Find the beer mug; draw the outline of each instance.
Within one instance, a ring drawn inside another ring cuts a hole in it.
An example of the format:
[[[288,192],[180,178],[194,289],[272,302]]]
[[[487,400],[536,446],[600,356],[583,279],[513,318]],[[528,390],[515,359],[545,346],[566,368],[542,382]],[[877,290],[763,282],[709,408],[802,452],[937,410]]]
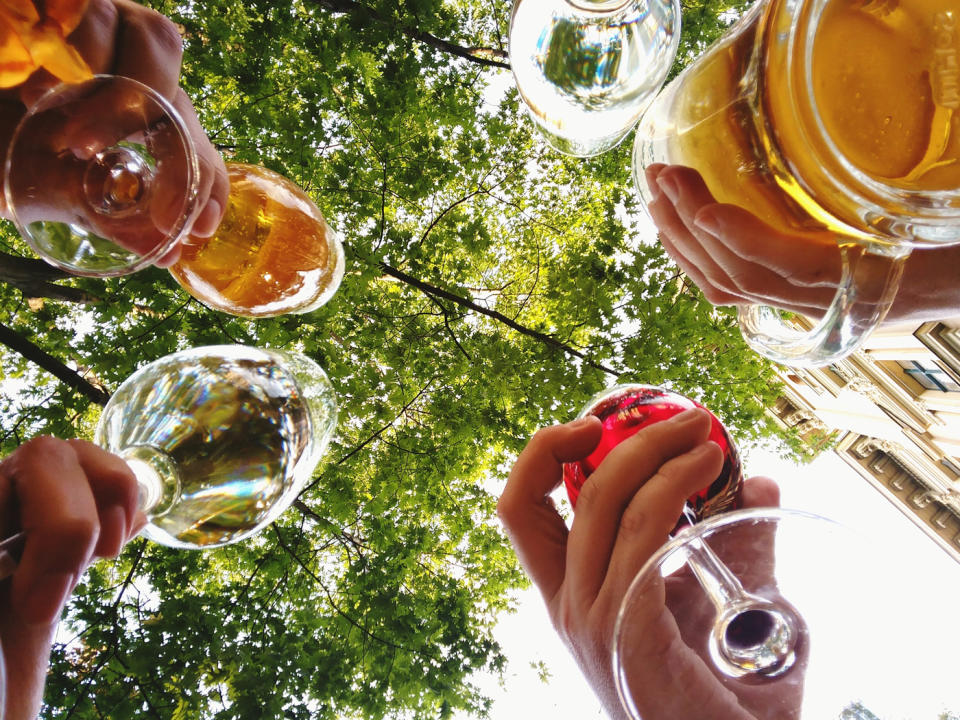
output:
[[[801,329],[770,306],[741,307],[740,324],[747,342],[762,355],[790,366],[828,365],[855,350],[884,317],[896,294],[904,264],[913,248],[960,243],[960,7],[955,0],[758,0],[729,31],[660,93],[641,119],[634,146],[633,171],[638,188],[649,202],[643,169],[653,163],[684,165],[698,170],[718,202],[737,204],[781,232],[820,243],[828,236],[839,244],[843,266],[841,280],[831,307],[812,329]]]

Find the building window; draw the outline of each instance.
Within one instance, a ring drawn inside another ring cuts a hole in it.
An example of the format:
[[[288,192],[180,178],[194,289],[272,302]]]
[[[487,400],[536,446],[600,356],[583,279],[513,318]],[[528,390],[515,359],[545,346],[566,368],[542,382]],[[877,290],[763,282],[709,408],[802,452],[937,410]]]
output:
[[[940,458],[940,463],[957,477],[960,478],[960,468],[954,460],[950,458]]]
[[[905,373],[927,390],[932,390],[944,392],[960,392],[960,385],[940,367],[933,362],[909,361],[900,361],[899,365],[904,369]]]

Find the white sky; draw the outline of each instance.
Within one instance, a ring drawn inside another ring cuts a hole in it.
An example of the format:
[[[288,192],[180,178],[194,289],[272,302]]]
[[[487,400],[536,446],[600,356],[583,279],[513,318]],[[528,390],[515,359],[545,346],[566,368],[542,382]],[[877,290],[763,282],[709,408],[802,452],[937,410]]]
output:
[[[900,584],[908,597],[892,602],[901,613],[888,625],[889,609],[881,609],[868,594],[861,599],[866,614],[873,608],[880,616],[875,622],[877,651],[888,659],[854,653],[835,684],[849,688],[858,686],[855,669],[880,659],[886,667],[893,668],[898,678],[915,666],[915,678],[907,675],[906,683],[891,684],[889,697],[874,697],[871,708],[888,709],[882,720],[935,720],[943,709],[960,710],[960,685],[955,676],[959,630],[955,599],[960,597],[960,566],[905,516],[831,451],[807,466],[798,467],[766,451],[755,450],[744,458],[749,475],[768,475],[780,481],[783,506],[823,514],[875,539],[878,547],[886,539],[902,550],[894,555],[876,556],[890,577],[897,577],[896,564],[905,564],[904,571],[916,570],[920,577]],[[533,718],[592,720],[606,717],[561,642],[553,632],[536,590],[523,593],[518,613],[502,618],[495,632],[509,660],[503,687],[491,678],[482,679],[481,687],[495,702],[491,715],[494,720]],[[916,667],[916,651],[892,650],[895,642],[918,643],[932,659],[928,667]],[[548,684],[542,683],[531,663],[545,662],[551,674]],[[833,720],[834,715],[804,714],[814,720]],[[812,683],[815,670],[812,660],[807,679]],[[893,637],[899,629],[904,635],[898,641]]]

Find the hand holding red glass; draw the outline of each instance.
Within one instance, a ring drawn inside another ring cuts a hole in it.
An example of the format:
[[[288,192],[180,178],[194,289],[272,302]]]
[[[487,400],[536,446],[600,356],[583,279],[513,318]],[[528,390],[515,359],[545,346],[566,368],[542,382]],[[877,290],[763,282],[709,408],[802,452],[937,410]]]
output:
[[[670,418],[682,412],[696,407],[709,411],[700,404],[676,392],[653,386],[632,384],[616,386],[604,391],[589,401],[579,417],[592,415],[601,419],[603,430],[599,444],[593,452],[582,460],[564,465],[564,481],[571,503],[575,508],[582,486],[611,450],[622,441],[650,425]],[[739,493],[744,479],[739,453],[731,437],[719,420],[711,413],[712,420],[709,440],[717,444],[723,453],[724,461],[721,472],[715,479],[689,498],[684,516],[679,519],[675,531],[684,525],[739,506]]]

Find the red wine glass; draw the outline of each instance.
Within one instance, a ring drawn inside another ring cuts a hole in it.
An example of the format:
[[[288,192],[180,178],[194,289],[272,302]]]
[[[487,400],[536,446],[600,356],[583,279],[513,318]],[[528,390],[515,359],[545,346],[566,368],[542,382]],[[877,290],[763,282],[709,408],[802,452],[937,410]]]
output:
[[[582,486],[610,451],[621,442],[646,427],[693,408],[707,409],[695,401],[669,389],[641,384],[623,384],[609,388],[594,396],[585,406],[579,417],[594,415],[601,419],[603,429],[599,445],[589,456],[577,462],[565,464],[563,475],[569,499],[575,508]],[[684,526],[721,512],[739,507],[740,493],[743,479],[742,466],[738,449],[722,423],[711,413],[712,423],[709,439],[717,444],[724,453],[724,463],[719,475],[701,490],[689,498],[683,515],[678,521],[674,533]]]
[[[804,624],[790,604],[775,592],[748,591],[738,576],[743,574],[742,568],[729,566],[693,529],[702,519],[739,508],[743,480],[742,465],[736,445],[717,417],[711,413],[712,423],[709,439],[718,444],[725,457],[719,476],[705,479],[703,489],[688,498],[686,506],[673,531],[674,542],[683,546],[687,583],[684,591],[699,601],[698,625],[710,629],[705,635],[700,662],[709,661],[721,672],[735,678],[766,679],[788,675],[801,655],[805,641]],[[574,507],[583,485],[613,447],[646,427],[693,408],[704,406],[672,390],[648,385],[631,384],[612,387],[591,399],[579,416],[595,415],[603,422],[600,443],[586,459],[564,465],[564,482]],[[646,611],[664,606],[662,597],[650,601],[647,584],[640,596],[644,602],[637,603],[636,580],[621,605],[613,650],[614,669],[625,708],[633,711],[631,682],[637,674],[624,672],[622,636],[633,637],[634,628],[641,625],[643,639],[656,638],[662,624],[651,623]],[[683,634],[673,636],[667,633],[665,643],[654,643],[657,653],[669,653]],[[665,595],[662,583],[652,594]],[[634,713],[632,717],[647,720],[652,716]],[[635,654],[627,653],[632,668]]]

